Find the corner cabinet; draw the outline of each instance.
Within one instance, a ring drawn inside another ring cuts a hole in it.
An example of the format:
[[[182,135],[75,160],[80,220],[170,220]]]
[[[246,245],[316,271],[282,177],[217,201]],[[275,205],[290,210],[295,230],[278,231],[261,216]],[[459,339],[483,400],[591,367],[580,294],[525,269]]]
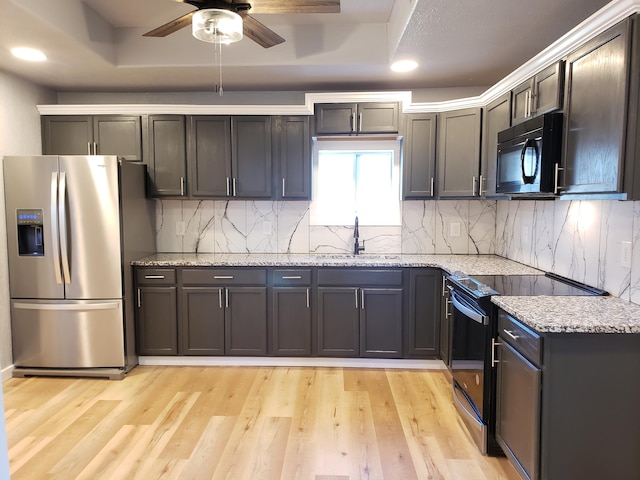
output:
[[[498,98],[483,108],[481,166],[478,195],[482,197],[491,197],[496,195],[497,153],[497,134],[501,131],[510,127],[511,114],[511,93],[508,93]]]
[[[436,132],[437,114],[407,114],[405,116],[403,156],[403,199],[418,199],[433,198],[435,194],[436,154]]]
[[[322,135],[394,133],[399,132],[399,104],[395,102],[382,103],[378,102],[366,102],[362,103],[343,103],[315,104],[316,135]]]
[[[128,161],[142,161],[142,129],[140,116],[114,115],[84,116],[42,116],[42,150],[44,155],[116,155]]]
[[[637,139],[640,132],[640,122],[638,116],[640,109],[639,93],[640,59],[640,33],[632,25],[638,26],[637,15],[609,29],[569,55],[566,62],[567,78],[564,107],[565,117],[564,162],[560,176],[559,187],[561,195],[566,196],[573,194],[610,194],[611,198],[628,199],[640,199],[640,146]]]
[[[481,116],[481,108],[466,109],[446,112],[439,114],[438,129],[437,161],[438,177],[437,189],[439,198],[460,198],[477,197],[479,192],[480,148]]]

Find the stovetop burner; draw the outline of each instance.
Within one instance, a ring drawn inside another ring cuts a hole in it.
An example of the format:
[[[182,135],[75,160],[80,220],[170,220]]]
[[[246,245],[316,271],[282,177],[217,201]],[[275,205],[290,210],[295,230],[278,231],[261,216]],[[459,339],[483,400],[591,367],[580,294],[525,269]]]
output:
[[[451,281],[476,299],[495,295],[516,296],[565,296],[608,295],[604,291],[554,274],[548,273],[541,275],[510,275],[468,276],[461,272],[454,272],[450,277]]]

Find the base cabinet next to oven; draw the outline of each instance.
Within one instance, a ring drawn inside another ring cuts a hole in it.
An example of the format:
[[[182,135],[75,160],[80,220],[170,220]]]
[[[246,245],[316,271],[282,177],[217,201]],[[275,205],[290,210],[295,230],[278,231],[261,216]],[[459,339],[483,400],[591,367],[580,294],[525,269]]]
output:
[[[640,416],[638,412],[640,391],[640,334],[584,333],[536,333],[500,309],[498,321],[497,374],[497,404],[496,439],[523,478],[534,480],[571,480],[596,479],[637,480],[640,476]]]

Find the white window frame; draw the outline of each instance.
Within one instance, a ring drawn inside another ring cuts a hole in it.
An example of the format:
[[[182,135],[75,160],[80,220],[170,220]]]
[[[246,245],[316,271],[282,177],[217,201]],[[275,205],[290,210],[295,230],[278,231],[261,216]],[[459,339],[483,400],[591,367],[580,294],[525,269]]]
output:
[[[315,139],[313,146],[312,183],[312,200],[310,204],[310,225],[319,226],[334,226],[353,225],[356,212],[343,212],[337,215],[333,212],[323,211],[321,206],[317,200],[318,184],[319,177],[318,172],[318,153],[322,150],[351,151],[356,152],[379,151],[392,151],[393,159],[391,181],[394,192],[393,203],[391,207],[393,211],[388,218],[379,220],[369,218],[365,215],[359,218],[359,224],[366,226],[401,226],[401,139],[365,139],[361,138],[329,139]]]

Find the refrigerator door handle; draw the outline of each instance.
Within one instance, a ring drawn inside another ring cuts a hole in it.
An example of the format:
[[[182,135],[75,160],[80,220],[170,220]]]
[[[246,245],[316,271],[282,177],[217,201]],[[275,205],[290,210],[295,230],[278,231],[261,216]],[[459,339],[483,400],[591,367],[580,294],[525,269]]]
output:
[[[13,306],[15,309],[30,310],[45,310],[74,311],[97,310],[107,310],[119,308],[119,304],[116,302],[104,302],[102,303],[80,304],[62,304],[58,303],[44,304],[20,303],[14,303]]]
[[[61,172],[60,175],[58,202],[58,211],[60,240],[60,250],[61,254],[64,283],[69,285],[70,281],[70,274],[68,248],[67,232],[66,203],[66,172]]]
[[[57,284],[62,284],[62,275],[61,271],[58,226],[57,196],[58,192],[58,173],[54,171],[51,175],[51,219],[52,241],[52,247],[54,267],[55,275]]]

